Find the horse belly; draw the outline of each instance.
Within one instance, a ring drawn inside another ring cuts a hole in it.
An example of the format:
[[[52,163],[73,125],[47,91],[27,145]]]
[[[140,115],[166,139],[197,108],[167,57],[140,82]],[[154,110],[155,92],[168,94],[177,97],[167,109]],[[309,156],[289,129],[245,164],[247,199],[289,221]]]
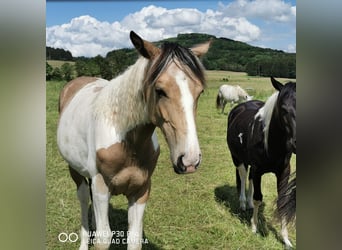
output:
[[[96,172],[95,150],[93,137],[91,132],[93,127],[93,106],[92,104],[96,94],[92,88],[88,86],[78,92],[61,114],[58,126],[57,135],[57,142],[59,150],[61,154],[71,167],[84,176],[87,177],[93,176]]]

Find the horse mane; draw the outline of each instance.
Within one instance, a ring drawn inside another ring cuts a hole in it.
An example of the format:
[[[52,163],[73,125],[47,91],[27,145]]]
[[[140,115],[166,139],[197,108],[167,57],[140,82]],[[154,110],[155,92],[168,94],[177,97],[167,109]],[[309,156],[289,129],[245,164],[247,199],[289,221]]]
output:
[[[131,65],[127,70],[117,77],[111,80],[108,85],[101,90],[94,104],[95,114],[96,119],[107,118],[104,122],[111,124],[116,128],[117,132],[124,134],[139,124],[143,124],[148,122],[147,108],[145,106],[143,98],[143,84],[145,77],[147,68],[149,61],[143,57],[139,57],[135,64]],[[138,97],[140,100],[136,101]]]
[[[278,98],[279,93],[278,91],[274,93],[268,98],[263,107],[261,107],[255,116],[255,120],[258,119],[263,123],[264,127],[263,131],[264,133],[264,143],[266,151],[268,151],[268,137],[270,124],[274,108],[276,104],[276,102]]]
[[[197,56],[192,53],[190,49],[182,47],[182,46],[176,43],[169,42],[165,42],[161,48],[161,53],[156,60],[151,66],[150,70],[147,72],[146,79],[146,84],[154,84],[155,81],[159,76],[172,62],[176,64],[180,69],[182,69],[187,76],[194,80],[198,79],[204,88],[205,86],[205,76],[204,69],[202,65]]]

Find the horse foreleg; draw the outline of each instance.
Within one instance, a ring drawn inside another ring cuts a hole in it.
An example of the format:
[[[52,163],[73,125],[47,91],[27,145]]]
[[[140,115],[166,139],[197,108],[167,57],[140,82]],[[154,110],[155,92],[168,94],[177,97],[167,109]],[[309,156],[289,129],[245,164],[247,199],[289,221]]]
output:
[[[253,179],[253,185],[254,187],[253,202],[254,207],[253,211],[253,215],[251,220],[252,232],[256,233],[257,231],[258,217],[258,213],[259,207],[262,201],[261,185],[261,176],[259,175],[255,176],[254,174]]]
[[[88,215],[89,201],[89,189],[88,184],[85,178],[72,168],[69,166],[70,175],[76,184],[77,186],[77,196],[79,200],[81,207],[81,227],[80,236],[81,240],[80,245],[80,250],[84,250],[88,249],[89,231]]]
[[[240,188],[239,200],[240,204],[240,210],[241,208],[244,212],[246,209],[246,199],[245,192],[246,182],[247,172],[244,164],[242,164],[237,167],[237,168],[239,175],[241,183]]]
[[[151,184],[149,179],[149,182],[147,186],[144,190],[141,197],[137,198],[138,197],[128,197],[129,204],[128,213],[128,223],[127,250],[140,250],[142,247],[143,225],[143,217],[146,204],[147,200],[148,200],[150,188]]]
[[[261,201],[259,200],[253,200],[254,209],[253,210],[253,215],[251,221],[252,232],[255,233],[257,232],[258,218],[258,213],[259,207],[261,203]]]
[[[80,249],[88,249],[89,233],[88,213],[89,203],[89,190],[88,185],[84,180],[81,185],[79,187],[77,193],[77,195],[81,205],[81,223],[82,223],[80,235],[81,235],[81,242],[79,250]]]
[[[98,174],[93,177],[92,178],[91,191],[92,189],[93,203],[94,212],[96,223],[96,231],[95,235],[94,244],[96,250],[108,249],[110,245],[112,236],[109,224],[108,213],[110,194],[107,185],[106,185],[102,176],[99,172]]]
[[[252,209],[254,208],[253,199],[254,189],[253,180],[251,176],[251,172],[249,175],[248,181],[249,179],[249,185],[247,197],[248,208]]]

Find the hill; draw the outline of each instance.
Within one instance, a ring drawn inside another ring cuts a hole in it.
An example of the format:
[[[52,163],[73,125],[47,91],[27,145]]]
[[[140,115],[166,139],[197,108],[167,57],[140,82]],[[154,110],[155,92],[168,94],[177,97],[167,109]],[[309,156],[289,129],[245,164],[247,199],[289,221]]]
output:
[[[188,34],[179,34],[177,37],[169,38],[154,43],[159,46],[164,42],[176,42],[185,47],[190,47],[196,44],[201,43],[213,39],[212,45],[207,54],[202,58],[205,68],[209,70],[225,70],[241,72],[247,72],[248,75],[255,76],[269,76],[289,78],[296,78],[296,53],[287,53],[283,51],[257,47],[249,45],[245,43],[236,41],[226,38],[218,38],[213,35],[194,33]],[[98,63],[99,67],[108,67],[108,69],[100,70],[100,76],[111,78],[133,63],[136,59],[138,55],[133,49],[121,49],[108,52],[105,58],[98,56],[93,59]],[[77,61],[82,62],[82,66],[86,62],[92,61],[92,58],[72,58],[76,63],[76,72],[77,70]],[[93,71],[92,75],[96,74]]]
[[[203,63],[206,69],[211,70],[227,70],[232,71],[247,72],[249,75],[270,76],[290,78],[296,78],[296,53],[287,53],[283,51],[266,48],[255,47],[242,42],[236,41],[226,38],[217,38],[211,35],[193,33],[191,34],[180,34],[175,38],[166,39],[156,44],[159,44],[165,41],[176,42],[186,47],[190,47],[195,44],[201,43],[207,41],[211,38],[213,39],[212,45],[208,52],[203,58]]]

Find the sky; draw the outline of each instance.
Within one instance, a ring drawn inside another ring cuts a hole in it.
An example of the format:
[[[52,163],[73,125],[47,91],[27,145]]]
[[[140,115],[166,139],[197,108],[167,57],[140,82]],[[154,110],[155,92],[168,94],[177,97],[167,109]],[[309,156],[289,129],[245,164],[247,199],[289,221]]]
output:
[[[223,37],[247,43],[254,46],[282,50],[288,52],[296,52],[296,0],[239,0],[217,1],[213,0],[165,1],[154,0],[150,1],[64,1],[46,1],[46,45],[55,48],[62,48],[71,52],[73,56],[93,57],[98,55],[105,56],[110,50],[133,47],[129,39],[129,33],[132,29],[144,39],[152,42],[175,36],[180,33],[205,33],[218,37]]]

